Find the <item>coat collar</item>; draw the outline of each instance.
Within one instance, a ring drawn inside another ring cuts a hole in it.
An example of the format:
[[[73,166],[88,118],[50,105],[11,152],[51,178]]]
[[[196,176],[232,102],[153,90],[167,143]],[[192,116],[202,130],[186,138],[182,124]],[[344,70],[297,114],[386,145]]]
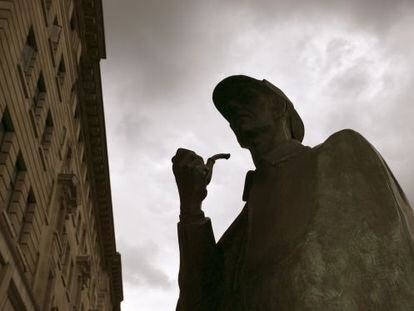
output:
[[[258,169],[267,165],[276,166],[280,163],[288,160],[298,155],[304,151],[309,150],[310,147],[302,145],[299,141],[291,140],[284,143],[279,146],[280,148],[274,150],[265,155],[262,160],[257,166]],[[252,170],[249,170],[246,175],[244,189],[242,197],[243,201],[247,202],[248,196],[253,183],[254,176],[256,171]]]
[[[280,144],[277,149],[275,149],[268,153],[263,157],[262,161],[258,163],[257,167],[259,168],[265,164],[269,164],[275,167],[278,163],[283,162],[293,157],[306,150],[311,149],[307,146],[302,145],[299,141],[295,140],[290,140]]]

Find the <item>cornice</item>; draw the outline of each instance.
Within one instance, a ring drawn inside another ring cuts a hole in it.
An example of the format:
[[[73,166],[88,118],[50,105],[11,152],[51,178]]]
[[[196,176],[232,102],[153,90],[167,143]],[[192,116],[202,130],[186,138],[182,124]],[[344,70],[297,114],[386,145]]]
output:
[[[113,258],[112,272],[113,280],[112,285],[113,283],[113,292],[115,297],[118,297],[119,301],[123,301],[123,291],[122,272],[121,255],[117,252]]]
[[[103,9],[101,0],[78,0],[77,4],[80,20],[80,26],[82,40],[86,54],[91,58],[96,59],[96,60],[106,58],[105,36],[104,32]]]
[[[94,211],[96,216],[105,267],[110,275],[114,306],[114,310],[119,310],[119,303],[123,298],[121,261],[120,254],[116,252],[113,216],[106,137],[100,66],[100,60],[106,57],[102,5],[101,0],[77,0],[76,7],[78,13],[79,31],[83,49],[80,62],[78,87],[81,113],[82,131],[84,137],[86,157]]]

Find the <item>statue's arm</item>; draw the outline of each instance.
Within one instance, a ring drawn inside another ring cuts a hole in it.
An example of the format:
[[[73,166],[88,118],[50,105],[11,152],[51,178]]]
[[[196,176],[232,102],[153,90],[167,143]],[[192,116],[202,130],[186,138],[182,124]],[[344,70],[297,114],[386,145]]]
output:
[[[217,284],[215,275],[218,273],[217,265],[219,258],[210,219],[205,217],[201,209],[201,205],[207,194],[207,186],[211,178],[212,161],[204,163],[203,159],[194,152],[186,149],[180,148],[172,159],[173,165],[173,170],[177,184],[180,200],[180,221],[178,225],[178,236],[180,251],[180,264],[179,279],[180,295],[177,307],[178,311],[195,310],[205,310],[209,300],[213,300],[215,290],[214,289]]]
[[[216,286],[216,277],[218,273],[217,269],[218,257],[216,245],[210,219],[203,217],[194,221],[186,221],[181,220],[178,224],[178,236],[180,252],[180,265],[178,281],[179,282],[180,294],[177,307],[177,311],[192,310],[203,310],[209,302],[208,301],[213,299],[214,293]]]

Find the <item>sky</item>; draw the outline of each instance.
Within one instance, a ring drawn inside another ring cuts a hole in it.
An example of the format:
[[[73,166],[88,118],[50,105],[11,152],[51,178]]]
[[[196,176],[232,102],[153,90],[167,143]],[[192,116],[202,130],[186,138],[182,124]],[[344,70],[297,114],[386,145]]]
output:
[[[260,79],[266,79],[279,87],[290,98],[305,124],[304,145],[314,146],[325,141],[331,134],[349,127],[359,132],[377,148],[393,171],[410,201],[414,203],[414,106],[412,102],[414,95],[414,13],[414,0],[287,1],[183,0],[103,0],[107,58],[101,62],[104,102],[117,247],[122,255],[124,295],[123,310],[157,311],[174,310],[179,293],[177,279],[179,264],[177,234],[179,198],[171,168],[171,159],[179,146],[193,150],[206,159],[216,153],[231,152],[231,159],[218,161],[203,206],[206,215],[211,218],[216,239],[220,237],[244,206],[241,197],[246,172],[254,167],[249,153],[240,147],[227,123],[214,107],[210,96],[216,84],[228,75],[245,74]]]

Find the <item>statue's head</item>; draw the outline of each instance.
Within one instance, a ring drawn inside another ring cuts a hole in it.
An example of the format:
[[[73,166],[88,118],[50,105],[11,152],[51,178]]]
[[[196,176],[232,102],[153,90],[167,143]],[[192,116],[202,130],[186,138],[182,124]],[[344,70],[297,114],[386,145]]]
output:
[[[259,80],[243,75],[237,75],[228,77],[221,81],[216,87],[213,92],[213,101],[216,107],[224,117],[230,124],[230,126],[235,133],[239,142],[242,147],[249,148],[249,141],[260,134],[277,130],[282,131],[287,131],[286,135],[295,140],[302,141],[304,134],[304,127],[302,121],[287,96],[278,88],[266,80]]]

